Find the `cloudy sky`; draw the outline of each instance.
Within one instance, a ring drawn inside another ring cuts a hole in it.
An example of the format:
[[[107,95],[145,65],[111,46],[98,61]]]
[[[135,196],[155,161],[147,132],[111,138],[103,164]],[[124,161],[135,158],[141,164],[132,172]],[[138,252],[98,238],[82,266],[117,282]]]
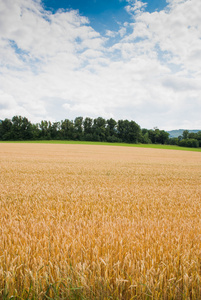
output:
[[[161,129],[169,130],[182,128],[195,129],[201,129],[201,0],[195,0],[82,0],[0,0],[0,119],[11,118],[15,115],[27,116],[31,122],[39,122],[43,120],[60,121],[66,118],[72,120],[78,116],[98,117],[134,120],[143,128],[152,128],[156,126]]]

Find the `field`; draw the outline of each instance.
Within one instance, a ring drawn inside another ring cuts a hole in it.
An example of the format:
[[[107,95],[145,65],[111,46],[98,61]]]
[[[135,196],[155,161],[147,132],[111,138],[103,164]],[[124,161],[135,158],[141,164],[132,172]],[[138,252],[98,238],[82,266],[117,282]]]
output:
[[[163,149],[153,149],[133,147],[122,147],[90,145],[11,143],[0,143],[0,299],[154,299],[201,299],[201,154],[197,152],[179,151]]]

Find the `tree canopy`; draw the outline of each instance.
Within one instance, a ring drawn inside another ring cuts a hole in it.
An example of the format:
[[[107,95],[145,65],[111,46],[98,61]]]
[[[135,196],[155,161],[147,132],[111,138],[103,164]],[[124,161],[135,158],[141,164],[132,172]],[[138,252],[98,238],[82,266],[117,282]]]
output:
[[[93,119],[89,117],[84,118],[80,116],[75,118],[75,120],[64,119],[58,122],[52,122],[42,119],[40,123],[33,124],[25,117],[19,116],[15,116],[11,119],[6,118],[6,119],[0,121],[0,140],[4,141],[37,140],[66,140],[89,141],[114,142],[136,143],[153,144],[168,144],[191,147],[201,147],[201,131],[193,134],[188,132],[187,130],[183,132],[183,135],[177,138],[169,138],[169,133],[163,130],[157,128],[151,129],[142,128],[134,120],[119,120],[117,121],[112,118],[106,120],[105,118],[99,117]]]

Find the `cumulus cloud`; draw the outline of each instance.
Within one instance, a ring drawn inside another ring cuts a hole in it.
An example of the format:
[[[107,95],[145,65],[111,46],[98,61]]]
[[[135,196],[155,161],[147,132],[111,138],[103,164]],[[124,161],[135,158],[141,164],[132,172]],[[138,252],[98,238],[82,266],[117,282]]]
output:
[[[16,114],[25,116],[35,122],[45,119],[51,120],[72,119],[79,115],[94,117],[100,116],[118,119],[133,119],[143,127],[150,128],[157,126],[164,129],[185,128],[201,128],[199,112],[201,108],[201,63],[200,58],[201,50],[201,20],[199,14],[201,10],[201,3],[196,0],[169,0],[166,8],[162,11],[150,13],[146,11],[146,3],[135,0],[127,0],[128,4],[125,8],[131,16],[130,22],[124,22],[117,32],[107,30],[103,37],[90,26],[90,21],[86,17],[80,16],[78,11],[72,10],[59,10],[55,14],[44,10],[40,0],[1,0],[0,15],[0,119],[9,118]]]
[[[126,11],[130,14],[132,15],[135,14],[139,14],[144,10],[147,5],[148,4],[138,0],[128,0],[126,1],[130,4],[129,5],[125,7]]]

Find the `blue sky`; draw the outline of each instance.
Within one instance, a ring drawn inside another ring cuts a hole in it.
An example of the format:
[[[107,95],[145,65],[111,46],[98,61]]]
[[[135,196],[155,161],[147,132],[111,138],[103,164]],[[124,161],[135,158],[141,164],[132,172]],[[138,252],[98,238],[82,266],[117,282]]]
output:
[[[124,7],[128,5],[128,1],[122,0],[121,1],[117,0],[73,0],[43,0],[42,2],[45,8],[46,9],[51,11],[55,13],[59,9],[70,9],[79,10],[80,14],[89,18],[90,22],[94,29],[102,33],[107,29],[114,30],[118,28],[118,24],[123,22],[130,21],[130,16],[126,12]],[[167,6],[167,2],[164,0],[151,0],[147,1],[143,1],[146,5],[146,11],[150,12],[159,11],[163,9]]]
[[[34,123],[43,120],[59,121],[67,118],[72,120],[78,116],[95,118],[99,116],[107,118],[135,120],[142,128],[152,128],[156,127],[167,130],[183,128],[190,129],[201,129],[201,26],[201,1],[197,0],[142,0],[88,0],[84,1],[72,0],[0,0],[0,119],[11,118],[15,115],[25,116]]]

